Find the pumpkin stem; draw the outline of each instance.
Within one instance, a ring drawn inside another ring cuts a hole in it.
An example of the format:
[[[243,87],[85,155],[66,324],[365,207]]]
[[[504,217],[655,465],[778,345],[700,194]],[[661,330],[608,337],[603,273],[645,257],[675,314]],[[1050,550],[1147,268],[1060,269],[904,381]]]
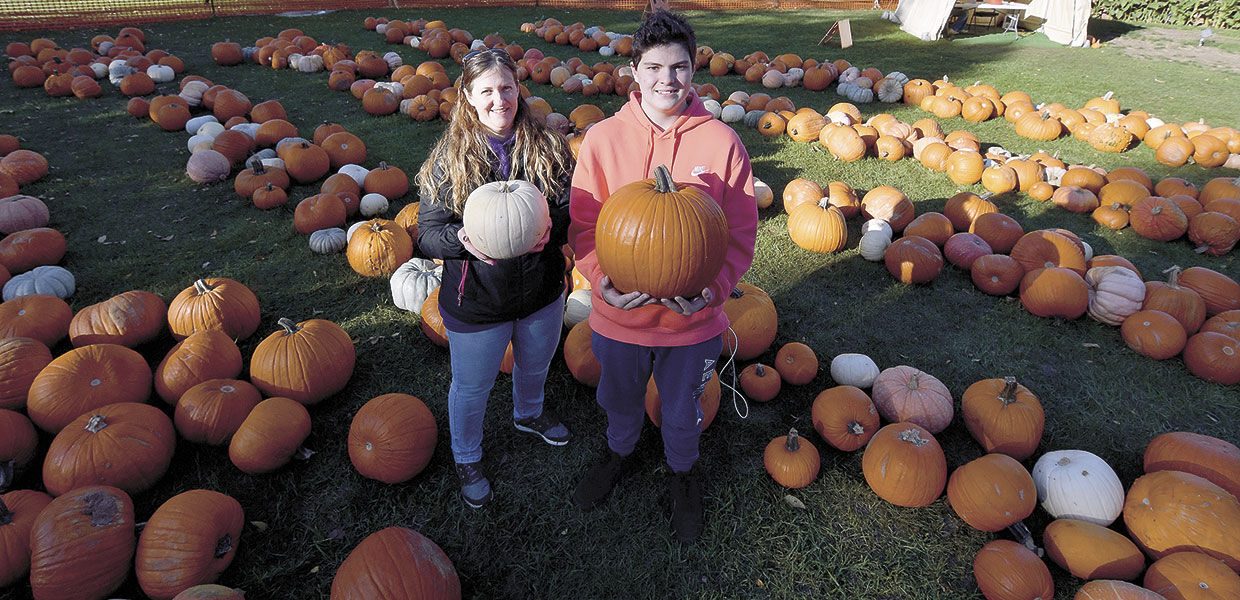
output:
[[[226,534],[217,541],[214,553],[214,558],[218,559],[224,557],[233,550],[233,546],[231,538],[231,535]]]
[[[654,169],[655,188],[656,192],[663,194],[675,193],[677,190],[667,165],[659,165]]]
[[[83,429],[92,433],[97,433],[108,426],[105,415],[97,415],[92,416],[84,427]]]
[[[261,175],[266,173],[265,165],[263,165],[262,160],[255,155],[249,162],[249,165],[255,175]]]
[[[790,452],[795,452],[799,450],[800,446],[798,433],[796,429],[792,427],[786,437],[785,449]]]
[[[1017,402],[1016,394],[1018,385],[1015,376],[1004,376],[1004,387],[999,394],[998,399],[1006,406],[1010,405]]]
[[[378,167],[376,168],[379,170],[387,170],[390,168],[389,167],[385,161],[381,161]]]
[[[7,525],[13,521],[14,513],[7,507],[2,498],[0,498],[0,526]]]
[[[293,335],[302,329],[292,320],[285,317],[279,318],[277,324],[285,329],[285,335]]]
[[[755,373],[760,377],[765,377],[766,373],[766,366],[760,363],[755,366]]]
[[[1153,207],[1150,212],[1151,216],[1160,214],[1162,211],[1162,205],[1158,205],[1154,207]]]
[[[906,387],[910,390],[915,390],[919,388],[918,376],[915,372],[909,379],[906,383]]]
[[[1030,531],[1023,521],[1019,521],[1006,527],[1014,537],[1027,548],[1039,557],[1043,557],[1044,553],[1042,548],[1038,547],[1034,541]]]
[[[1170,287],[1179,289],[1178,280],[1178,276],[1182,269],[1177,264],[1172,266],[1162,272],[1168,274],[1168,278],[1167,282]]]
[[[215,286],[208,284],[205,280],[200,278],[195,281],[194,284],[195,293],[201,296],[213,291]]]
[[[744,297],[744,292],[737,287],[730,292],[729,297],[734,299]]]
[[[1105,100],[1109,100],[1113,97],[1114,93],[1113,91],[1108,91],[1103,95],[1102,99]]]
[[[854,420],[847,425],[847,429],[854,435],[860,435],[864,434],[865,430],[864,426],[856,420]]]
[[[921,437],[919,429],[911,428],[899,433],[898,438],[901,441],[914,444],[912,445],[919,447],[923,446],[931,440]]]
[[[379,219],[372,219],[368,228],[374,232],[381,232],[385,229]]]

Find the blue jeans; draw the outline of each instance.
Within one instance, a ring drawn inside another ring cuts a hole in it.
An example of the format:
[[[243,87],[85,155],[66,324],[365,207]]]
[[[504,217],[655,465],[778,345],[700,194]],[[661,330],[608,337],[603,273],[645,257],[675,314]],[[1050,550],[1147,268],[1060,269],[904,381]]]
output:
[[[525,318],[496,324],[484,330],[467,333],[459,333],[448,330],[452,377],[448,398],[451,445],[456,463],[478,462],[482,457],[483,420],[487,403],[509,341],[513,344],[514,363],[513,374],[513,420],[540,416],[544,399],[544,386],[550,363],[558,345],[563,318],[564,302],[563,296]]]

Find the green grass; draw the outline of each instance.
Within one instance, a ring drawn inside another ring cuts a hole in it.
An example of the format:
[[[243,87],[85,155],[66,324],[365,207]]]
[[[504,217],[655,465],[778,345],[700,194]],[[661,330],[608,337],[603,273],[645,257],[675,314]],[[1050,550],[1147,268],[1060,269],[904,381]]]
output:
[[[755,264],[745,279],[771,292],[781,315],[777,345],[800,340],[815,348],[823,368],[817,378],[738,418],[725,396],[721,416],[702,438],[700,466],[706,478],[707,531],[698,546],[680,547],[668,534],[661,442],[649,427],[638,450],[641,466],[600,509],[583,514],[568,503],[572,486],[600,448],[605,420],[590,389],[577,384],[557,357],[547,383],[548,406],[564,417],[576,439],[566,448],[545,447],[509,427],[510,379],[500,375],[484,430],[497,498],[485,510],[471,511],[458,500],[447,435],[448,354],[422,337],[416,316],[392,307],[387,281],[354,275],[341,255],[315,256],[290,225],[292,206],[318,186],[296,186],[288,208],[261,212],[233,194],[231,185],[194,185],[184,175],[186,134],[170,134],[124,113],[125,99],[109,86],[100,100],[50,99],[39,90],[21,90],[0,82],[1,128],[49,158],[51,174],[22,191],[45,198],[70,247],[63,264],[78,276],[75,310],[136,287],[169,299],[199,276],[228,276],[250,285],[263,305],[263,333],[275,330],[277,317],[333,319],[357,341],[357,370],[345,391],[311,408],[313,457],[266,476],[248,477],[231,466],[223,449],[181,443],[168,476],[136,500],[140,521],[173,493],[205,486],[240,499],[248,521],[237,558],[220,580],[260,598],[326,598],[335,569],[366,534],[391,525],[417,528],[451,556],[469,598],[838,598],[885,600],[980,598],[970,570],[973,554],[990,538],[958,520],[944,498],[925,509],[899,509],[876,498],[860,474],[860,453],[842,454],[810,434],[823,457],[822,473],[810,487],[788,493],[763,473],[761,449],[791,426],[809,432],[809,403],[832,383],[825,365],[840,352],[865,352],[882,367],[910,364],[940,377],[957,397],[973,380],[1014,374],[1039,395],[1049,415],[1041,451],[1079,447],[1107,458],[1127,485],[1140,473],[1142,448],[1156,433],[1186,429],[1237,441],[1234,426],[1240,417],[1236,388],[1207,383],[1190,375],[1179,359],[1156,362],[1126,349],[1116,329],[1085,319],[1062,323],[1031,316],[1012,298],[992,298],[975,289],[965,272],[949,267],[929,285],[907,287],[856,253],[858,219],[850,223],[850,248],[835,255],[808,254],[791,243],[779,206],[762,211]],[[1120,50],[976,46],[920,42],[870,12],[690,12],[702,44],[740,56],[756,50],[848,61],[932,79],[947,75],[965,85],[979,80],[1073,107],[1112,89],[1124,105],[1174,120],[1236,125],[1238,75],[1127,57]],[[325,77],[247,66],[220,68],[209,60],[210,43],[228,38],[246,43],[294,25],[320,40],[397,53],[414,64],[426,56],[406,46],[389,46],[360,26],[364,13],[340,12],[308,18],[257,17],[147,25],[148,47],[168,49],[185,59],[190,71],[241,90],[255,101],[278,99],[306,135],[322,120],[340,122],[368,143],[370,167],[385,159],[413,174],[444,125],[365,115],[352,95],[327,90]],[[346,439],[350,418],[366,400],[386,392],[408,392],[425,400],[441,425],[435,457],[425,471],[408,483],[390,486],[361,478],[348,462]],[[778,192],[793,177],[844,181],[863,191],[886,183],[904,189],[921,212],[940,209],[959,186],[911,161],[839,163],[805,145],[739,128],[758,175]],[[1201,265],[1240,276],[1235,253],[1217,259],[1195,255],[1185,241],[1162,243],[1096,228],[1089,219],[1018,196],[1000,197],[999,206],[1029,229],[1063,226],[1080,234],[1099,253],[1123,253],[1150,279],[1170,265]],[[391,18],[440,18],[480,36],[497,30],[511,41],[565,58],[576,53],[518,32],[519,23],[547,16],[632,32],[637,13],[532,9],[376,11]],[[951,118],[943,129],[966,128],[1015,152],[1058,151],[1067,161],[1143,168],[1156,178],[1174,174],[1202,184],[1222,171],[1163,167],[1144,146],[1122,154],[1099,154],[1073,138],[1039,143],[1017,137],[1004,119],[973,125]],[[939,435],[951,469],[982,454],[958,422]],[[814,45],[832,21],[852,17],[857,45],[847,50]],[[8,35],[5,41],[47,35],[66,47],[84,46],[100,29]],[[841,98],[798,88],[785,91],[799,105],[824,110]],[[530,89],[565,114],[583,100],[533,83]],[[736,76],[714,78],[702,72],[695,81],[715,83],[723,92],[762,90]],[[906,122],[928,116],[914,107],[870,105],[865,115],[888,110]],[[1059,600],[1071,598],[1080,582],[1052,566]],[[167,337],[141,348],[154,365],[172,344]],[[1050,519],[1040,509],[1028,521],[1037,533]],[[0,590],[2,598],[27,598],[28,587]],[[112,597],[140,597],[132,579]],[[621,106],[621,98],[596,98],[607,113]],[[39,487],[37,469],[18,480],[22,487]],[[807,505],[802,511],[783,501],[789,493]],[[261,336],[242,342],[247,357]]]

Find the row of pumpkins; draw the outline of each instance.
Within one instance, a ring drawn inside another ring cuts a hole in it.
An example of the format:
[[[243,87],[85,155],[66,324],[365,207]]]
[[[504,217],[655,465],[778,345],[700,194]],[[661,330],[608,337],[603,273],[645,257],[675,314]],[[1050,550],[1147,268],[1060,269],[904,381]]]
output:
[[[65,298],[73,294],[76,288],[76,280],[69,271],[58,265],[68,249],[63,234],[54,228],[47,227],[50,217],[49,207],[40,198],[20,193],[20,187],[33,183],[46,175],[49,170],[49,163],[43,155],[35,151],[21,148],[16,136],[0,134],[0,234],[5,234],[0,241],[0,287],[4,301],[27,294],[46,293]]]
[[[939,275],[946,261],[969,271],[976,287],[991,295],[1007,295],[1018,291],[1024,307],[1037,316],[1074,319],[1088,313],[1092,318],[1121,328],[1125,342],[1137,352],[1162,360],[1183,353],[1186,365],[1193,374],[1213,382],[1233,384],[1240,380],[1240,282],[1204,266],[1172,271],[1168,282],[1144,282],[1133,263],[1116,255],[1096,256],[1075,233],[1060,229],[1025,232],[1018,221],[1001,212],[991,200],[966,191],[949,198],[943,213],[929,212],[915,217],[914,206],[904,194],[892,186],[875,187],[858,200],[856,192],[844,182],[831,182],[825,190],[812,181],[796,178],[785,187],[783,195],[790,238],[801,247],[814,252],[835,252],[846,248],[848,231],[845,219],[861,213],[867,219],[857,248],[864,259],[884,262],[889,272],[903,283],[927,283]],[[1120,172],[1109,185],[1128,182]],[[904,235],[893,242],[896,231]]]
[[[1177,168],[1190,160],[1204,167],[1240,168],[1240,132],[1229,126],[1212,127],[1201,122],[1168,123],[1140,109],[1121,113],[1120,103],[1109,93],[1090,99],[1078,110],[1056,102],[1036,106],[1026,92],[1012,91],[1002,95],[991,85],[979,83],[963,88],[944,78],[933,82],[918,78],[905,84],[904,101],[943,118],[961,117],[969,121],[978,122],[1001,116],[1012,123],[1017,134],[1034,140],[1054,140],[1067,133],[1100,151],[1123,152],[1142,142],[1155,151],[1155,158],[1163,164]]]
[[[43,87],[47,94],[54,97],[72,95],[82,99],[102,96],[103,89],[96,80],[106,78],[123,94],[129,96],[147,95],[155,91],[156,84],[171,81],[185,70],[184,61],[162,49],[145,49],[145,36],[139,28],[127,27],[121,29],[115,37],[102,34],[91,39],[91,49],[77,48],[65,50],[48,38],[36,38],[28,44],[24,42],[12,42],[6,45],[10,75],[17,87]]]

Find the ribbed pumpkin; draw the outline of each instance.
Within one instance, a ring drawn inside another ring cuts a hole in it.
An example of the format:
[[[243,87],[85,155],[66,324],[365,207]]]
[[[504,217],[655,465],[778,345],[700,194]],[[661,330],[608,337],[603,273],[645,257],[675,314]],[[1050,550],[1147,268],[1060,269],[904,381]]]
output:
[[[30,584],[35,600],[86,600],[106,597],[123,583],[129,572],[136,545],[133,501],[124,491],[110,486],[83,486],[56,498],[39,513],[30,532]]]
[[[1009,256],[1001,254],[990,254],[975,259],[971,266],[970,276],[975,285],[984,292],[993,295],[1004,295],[1009,294],[1017,289],[1024,275],[1024,269],[1020,264]]]
[[[1086,272],[1086,260],[1079,242],[1057,231],[1044,229],[1030,232],[1021,237],[1010,251],[1010,256],[1022,264],[1026,272],[1045,267],[1061,267],[1073,270],[1079,275],[1083,277]]]
[[[1223,334],[1214,332],[1201,332],[1189,337],[1183,352],[1184,361],[1190,372],[1205,380],[1226,385],[1240,383],[1240,341]]]
[[[236,344],[228,334],[218,329],[204,329],[191,334],[172,348],[156,368],[154,374],[155,392],[167,403],[174,404],[186,390],[206,380],[221,378],[235,378],[243,369],[243,358]]]
[[[105,343],[133,347],[157,337],[163,330],[167,312],[167,304],[158,295],[142,290],[132,290],[113,297],[105,301],[85,307],[74,315],[69,328],[70,341],[76,347]]]
[[[915,508],[929,505],[942,495],[947,477],[946,459],[941,447],[930,432],[913,423],[892,423],[880,429],[868,443],[862,457],[862,468],[867,484],[880,498],[895,505]]]
[[[895,232],[901,232],[915,217],[915,207],[903,192],[894,187],[884,185],[872,189],[863,196],[861,206],[863,216],[868,219],[884,219]]]
[[[1145,297],[1146,287],[1138,274],[1127,267],[1117,266],[1090,267],[1086,274],[1085,280],[1089,288],[1089,316],[1100,322],[1110,325],[1120,325],[1128,317],[1140,310]]]
[[[1199,552],[1185,550],[1169,554],[1155,561],[1146,572],[1143,582],[1144,586],[1160,594],[1168,600],[1222,600],[1240,597],[1240,576],[1221,561]]]
[[[988,452],[1005,454],[1019,460],[1027,458],[1033,454],[1041,440],[1045,422],[1044,410],[1038,398],[1027,388],[1016,381],[1015,377],[984,379],[974,383],[963,393],[961,401],[961,411],[966,427],[975,440]]]
[[[405,230],[393,220],[377,218],[365,222],[355,229],[349,240],[346,252],[350,266],[355,272],[368,277],[390,276],[401,265],[408,261],[413,255],[413,241]]]
[[[778,314],[772,299],[764,290],[746,282],[740,282],[724,302],[723,309],[729,320],[731,331],[724,335],[723,354],[728,355],[734,350],[737,360],[751,360],[767,351],[775,340],[778,323]]]
[[[766,470],[776,482],[785,487],[794,489],[806,487],[816,478],[820,467],[820,457],[816,448],[800,436],[794,427],[786,436],[777,437],[769,442],[764,451],[764,466]]]
[[[33,490],[16,490],[0,495],[0,537],[0,583],[0,587],[6,587],[19,581],[28,572],[30,564],[30,532],[39,513],[51,502],[52,498],[45,493]]]
[[[130,494],[137,494],[150,488],[164,475],[172,459],[176,437],[172,422],[160,409],[149,405],[130,402],[121,402],[85,412],[70,423],[55,436],[48,449],[43,466],[43,484],[53,495],[62,495],[75,488],[87,485],[107,485],[119,488]]]
[[[1165,597],[1155,592],[1126,581],[1099,579],[1085,583],[1073,596],[1073,600],[1168,600]]]
[[[59,297],[47,294],[32,294],[11,299],[0,304],[0,337],[28,337],[39,341],[49,347],[53,346],[67,335],[73,312],[67,303]]]
[[[1130,226],[1138,235],[1158,241],[1169,241],[1177,239],[1185,234],[1188,228],[1188,218],[1176,204],[1165,198],[1154,196],[1149,196],[1136,202],[1129,210]]]
[[[43,430],[56,433],[84,412],[118,402],[143,402],[149,397],[151,388],[151,371],[144,358],[134,350],[114,344],[93,344],[80,348],[75,348],[56,358],[36,376],[30,388],[27,401],[27,411],[32,421]]]
[[[170,330],[176,339],[182,340],[196,331],[210,329],[221,330],[233,339],[244,339],[249,337],[257,330],[261,317],[259,303],[253,292],[245,285],[229,278],[200,278],[177,295],[168,306],[168,321]]]
[[[884,255],[884,261],[888,271],[901,282],[908,284],[925,283],[934,279],[942,270],[944,261],[941,251],[933,242],[918,236],[908,236],[894,241],[887,249]]]
[[[599,266],[620,292],[640,291],[656,298],[695,297],[714,281],[723,265],[729,233],[725,217],[718,203],[700,190],[691,186],[680,187],[673,181],[668,167],[661,165],[655,168],[655,178],[631,183],[615,191],[603,204],[597,220],[595,248]]]
[[[251,382],[267,395],[288,397],[308,405],[314,404],[340,391],[351,377],[356,359],[355,349],[347,332],[333,322],[322,319],[312,319],[298,323],[286,318],[280,318],[278,324],[282,329],[271,334],[255,348],[249,367]]]
[[[811,418],[814,427],[821,437],[834,447],[842,451],[853,451],[865,446],[877,431],[880,425],[879,416],[871,399],[864,391],[854,386],[842,385],[827,389],[817,395],[812,405]]]
[[[808,203],[816,204],[827,194],[818,184],[808,179],[797,178],[788,182],[785,186],[782,193],[782,201],[785,212],[791,213],[792,209],[801,204]]]
[[[838,252],[846,247],[848,239],[848,233],[844,215],[837,207],[830,205],[827,197],[814,204],[806,203],[796,207],[789,212],[787,223],[789,237],[800,247],[811,252],[824,253]]]
[[[991,453],[973,460],[957,468],[948,480],[946,491],[951,507],[961,519],[974,528],[986,532],[995,532],[1014,525],[1030,515],[1036,506],[1036,489],[1029,473],[1017,460],[1004,454]]]
[[[1100,457],[1083,450],[1058,450],[1043,454],[1036,463],[1031,473],[1038,490],[1039,500],[1044,510],[1056,518],[1069,518],[1083,520],[1105,526],[1109,525],[1121,514],[1124,495],[1123,486],[1112,468]]]
[[[1207,315],[1212,316],[1225,311],[1240,309],[1240,284],[1233,278],[1208,268],[1199,266],[1189,268],[1178,274],[1177,282],[1181,287],[1190,289],[1198,293],[1205,303]],[[4,310],[0,305],[0,311]]]
[[[1029,312],[1038,316],[1048,318],[1075,319],[1084,314],[1089,307],[1088,285],[1074,270],[1058,267],[1032,269],[1025,274],[1020,285],[1020,298],[1022,303]]]
[[[241,471],[253,475],[270,472],[286,464],[294,455],[311,431],[311,419],[304,405],[289,398],[273,397],[262,401],[252,409],[231,439],[228,452],[231,462]]]
[[[257,388],[245,381],[233,379],[210,379],[197,384],[185,391],[177,401],[174,416],[174,423],[179,434],[190,442],[212,445],[225,445],[254,407],[261,401],[262,397]]]
[[[1201,296],[1191,289],[1179,285],[1178,278],[1181,270],[1179,266],[1174,266],[1163,271],[1168,274],[1167,282],[1151,281],[1146,282],[1146,296],[1141,310],[1158,310],[1166,313],[1177,319],[1183,326],[1187,335],[1192,336],[1200,328],[1206,317],[1206,309],[1204,301]]]
[[[497,259],[513,258],[528,253],[543,237],[550,225],[549,207],[546,199],[540,190],[531,183],[520,180],[487,182],[471,192],[467,198],[462,217],[465,229],[471,243],[487,256]]]
[[[405,598],[459,600],[461,593],[459,578],[449,558],[434,542],[414,530],[401,527],[389,527],[369,535],[351,551],[337,570],[331,586],[330,600],[351,600],[361,598]]]
[[[1181,431],[1159,434],[1146,447],[1143,459],[1144,469],[1147,473],[1156,471],[1169,470],[1187,472],[1200,476],[1240,498],[1240,448],[1225,440],[1197,433]]]
[[[52,361],[53,357],[48,347],[41,342],[32,338],[15,336],[0,337],[0,409],[20,410],[25,408],[29,390],[37,374]]]
[[[1052,600],[1054,596],[1054,585],[1049,570],[1041,559],[1024,545],[1008,540],[994,540],[983,546],[974,559],[973,572],[979,587],[987,600]]]
[[[348,433],[348,451],[351,462],[363,476],[390,484],[406,481],[420,473],[430,461],[437,439],[437,428],[432,413],[420,399],[407,394],[389,393],[370,399],[354,416]]]
[[[38,437],[34,427],[28,418],[19,412],[12,410],[0,408],[0,473],[11,466],[16,472],[24,472],[26,468],[35,458],[38,444]],[[9,485],[9,480],[5,478],[4,474],[0,474],[0,489],[6,489]]]
[[[1135,544],[1125,536],[1106,527],[1085,521],[1070,519],[1058,519],[1048,524],[1044,532],[1043,541],[1048,557],[1056,564],[1076,577],[1083,579],[1135,579],[1145,567],[1145,558]]]
[[[245,519],[240,502],[225,494],[207,489],[196,489],[180,493],[167,500],[150,516],[139,537],[135,558],[135,570],[139,584],[146,595],[154,600],[169,600],[192,586],[214,582],[222,571],[227,568],[235,556]]]
[[[924,427],[932,433],[939,433],[951,422],[954,412],[950,391],[934,376],[909,366],[895,366],[882,371],[875,380],[872,387],[873,402],[884,419],[891,422],[912,422]]]
[[[64,236],[57,230],[45,227],[38,227],[11,233],[0,240],[0,265],[6,268],[10,274],[23,273],[39,266],[58,264],[66,252],[66,244]]]
[[[1160,360],[1178,355],[1186,346],[1187,336],[1183,327],[1178,320],[1164,312],[1157,310],[1142,310],[1131,315],[1122,322],[1121,335],[1127,345],[1136,352],[1149,357]]]

